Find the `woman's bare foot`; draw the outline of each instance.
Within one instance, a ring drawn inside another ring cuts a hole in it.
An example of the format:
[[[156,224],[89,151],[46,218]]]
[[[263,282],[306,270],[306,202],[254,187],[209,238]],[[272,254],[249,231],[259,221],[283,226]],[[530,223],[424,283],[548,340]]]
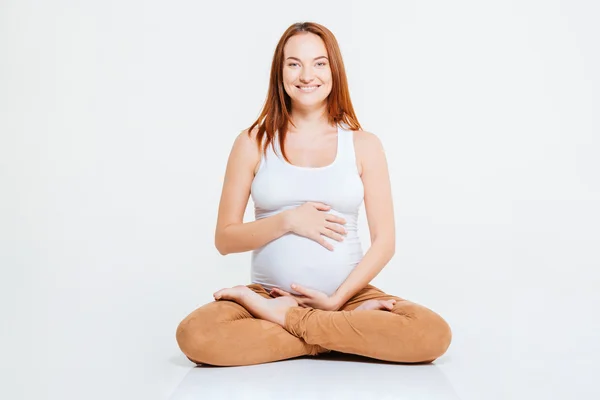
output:
[[[285,315],[290,308],[298,306],[297,301],[292,297],[288,296],[284,296],[272,299],[265,298],[256,293],[249,288],[243,285],[239,285],[234,287],[222,289],[213,294],[215,300],[231,300],[245,307],[251,314],[257,318],[269,321],[278,324],[283,327],[285,322]]]
[[[396,302],[397,301],[393,299],[387,300],[382,300],[372,299],[374,300],[369,300],[365,302],[354,310],[387,310],[387,311],[391,310]]]

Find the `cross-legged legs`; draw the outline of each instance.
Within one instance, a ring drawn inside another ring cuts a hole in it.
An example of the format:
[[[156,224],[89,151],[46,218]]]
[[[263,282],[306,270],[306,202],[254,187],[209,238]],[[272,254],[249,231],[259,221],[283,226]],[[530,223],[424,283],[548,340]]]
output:
[[[388,295],[372,285],[368,285],[345,304],[340,311],[326,311],[299,307],[281,298],[273,299],[259,284],[248,285],[249,290],[241,290],[247,294],[241,298],[231,295],[235,300],[219,300],[200,307],[180,323],[177,332],[177,340],[184,354],[193,362],[217,365],[246,365],[274,361],[306,355],[315,355],[333,350],[341,352],[361,355],[382,360],[408,363],[433,361],[446,351],[451,342],[451,330],[447,323],[436,313],[423,306],[395,296]],[[362,310],[357,308],[371,300],[392,300],[396,301],[390,310]]]

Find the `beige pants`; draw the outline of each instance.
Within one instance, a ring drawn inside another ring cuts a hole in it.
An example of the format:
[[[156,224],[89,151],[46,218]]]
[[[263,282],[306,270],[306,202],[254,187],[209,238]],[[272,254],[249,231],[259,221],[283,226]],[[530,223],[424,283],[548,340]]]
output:
[[[369,284],[355,295],[338,311],[327,311],[302,307],[293,307],[287,313],[284,327],[268,321],[255,318],[242,306],[233,301],[225,300],[214,301],[198,308],[185,318],[177,328],[176,338],[182,352],[194,363],[222,366],[249,365],[270,362],[308,355],[314,356],[332,351],[355,354],[381,360],[406,363],[431,362],[445,353],[450,344],[452,335],[450,327],[443,318],[428,308],[404,299],[390,295]],[[369,299],[397,299],[392,311],[376,310],[353,310]],[[260,284],[249,284],[249,288],[265,298],[273,298]]]

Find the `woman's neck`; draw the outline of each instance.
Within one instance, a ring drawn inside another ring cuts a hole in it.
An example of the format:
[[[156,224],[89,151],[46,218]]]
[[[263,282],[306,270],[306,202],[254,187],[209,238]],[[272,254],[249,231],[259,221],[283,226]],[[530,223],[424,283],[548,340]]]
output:
[[[295,132],[310,132],[321,131],[328,128],[329,124],[326,105],[325,105],[318,109],[305,109],[297,107],[292,109],[291,116],[294,125],[289,124],[288,130],[290,133]]]

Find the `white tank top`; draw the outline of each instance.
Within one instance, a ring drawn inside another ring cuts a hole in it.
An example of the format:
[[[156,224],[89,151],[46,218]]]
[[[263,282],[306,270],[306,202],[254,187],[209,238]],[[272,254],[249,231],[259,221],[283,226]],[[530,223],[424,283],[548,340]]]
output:
[[[357,230],[358,213],[364,197],[364,188],[356,166],[356,161],[352,131],[338,126],[336,159],[330,165],[315,168],[295,166],[284,160],[281,153],[277,135],[274,142],[278,155],[269,144],[266,156],[261,156],[260,165],[251,186],[251,195],[254,203],[256,220],[268,217],[288,209],[297,207],[309,201],[321,202],[331,206],[329,213],[341,216],[346,220],[347,235],[342,242],[323,236],[335,248],[332,252],[315,241],[293,233],[287,233],[252,252],[251,281],[269,289],[275,287],[297,294],[290,286],[293,282],[332,295],[364,256]]]

